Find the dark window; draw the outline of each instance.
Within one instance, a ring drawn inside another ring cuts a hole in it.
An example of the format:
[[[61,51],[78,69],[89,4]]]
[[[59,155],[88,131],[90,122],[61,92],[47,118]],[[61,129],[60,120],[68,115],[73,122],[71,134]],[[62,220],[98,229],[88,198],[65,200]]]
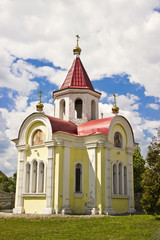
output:
[[[81,188],[81,183],[82,185],[81,180],[81,168],[82,170],[81,164],[77,164],[76,166],[75,173],[75,192],[81,192],[82,191]]]
[[[81,99],[77,99],[75,102],[75,117],[78,118],[82,118],[82,100]]]

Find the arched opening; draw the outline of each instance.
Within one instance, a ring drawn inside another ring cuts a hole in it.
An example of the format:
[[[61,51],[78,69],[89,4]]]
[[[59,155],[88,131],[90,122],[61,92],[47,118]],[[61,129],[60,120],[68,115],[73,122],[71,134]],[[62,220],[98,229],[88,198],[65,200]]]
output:
[[[65,108],[66,108],[65,104],[65,100],[63,98],[60,102],[60,114],[59,115],[61,119],[64,119],[65,117]]]
[[[127,169],[125,165],[124,168],[124,194],[127,194]]]
[[[26,165],[26,169],[25,182],[25,192],[28,193],[29,193],[30,183],[30,165],[28,162]]]
[[[117,166],[115,163],[113,166],[113,194],[117,194]]]
[[[96,112],[95,105],[96,107],[95,102],[93,99],[91,102],[91,120],[95,120],[95,114]]]
[[[77,99],[75,102],[75,118],[82,118],[82,100],[81,99]]]
[[[77,165],[76,163],[75,170],[75,192],[77,193],[81,193],[82,191],[82,166],[79,162]]]
[[[119,182],[119,194],[122,194],[122,165],[120,162],[118,166]]]
[[[37,185],[37,161],[35,161],[37,160],[33,161],[32,170],[32,193],[36,193]]]
[[[122,138],[120,133],[118,132],[117,131],[114,135],[114,147],[121,148],[122,148]]]
[[[32,144],[33,146],[38,145],[44,144],[43,143],[43,132],[42,131],[38,129],[39,130],[36,130],[33,136],[32,140]]]
[[[42,161],[39,166],[39,185],[38,190],[40,193],[44,192],[44,164]]]

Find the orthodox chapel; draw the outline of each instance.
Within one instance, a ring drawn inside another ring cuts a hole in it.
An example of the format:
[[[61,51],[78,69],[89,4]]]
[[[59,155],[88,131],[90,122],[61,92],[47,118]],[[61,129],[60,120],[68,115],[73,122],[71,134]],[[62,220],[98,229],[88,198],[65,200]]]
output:
[[[127,119],[122,116],[118,115],[119,108],[116,104],[116,97],[114,94],[115,103],[112,109],[112,115],[108,118],[98,118],[99,114],[98,103],[101,94],[95,90],[83,65],[80,58],[81,49],[78,44],[78,35],[77,38],[77,45],[73,50],[75,57],[72,65],[60,89],[53,92],[54,104],[54,111],[53,116],[46,115],[43,110],[43,105],[41,101],[41,90],[40,93],[40,100],[37,106],[37,111],[28,116],[23,122],[19,131],[18,138],[14,140],[18,153],[17,181],[15,207],[12,212],[18,214],[73,214],[114,214],[131,213],[135,211],[134,206],[133,177],[133,165],[132,158],[135,146],[133,131],[130,124]]]

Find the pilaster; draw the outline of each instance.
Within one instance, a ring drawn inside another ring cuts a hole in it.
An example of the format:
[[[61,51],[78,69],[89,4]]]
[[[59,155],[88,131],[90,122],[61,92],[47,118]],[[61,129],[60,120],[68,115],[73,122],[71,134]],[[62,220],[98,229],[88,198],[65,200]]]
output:
[[[134,206],[134,202],[133,189],[133,172],[132,157],[132,152],[128,151],[127,153],[128,167],[128,185],[129,201],[129,207],[128,212],[132,213],[135,212]]]
[[[111,206],[111,200],[112,190],[111,185],[112,187],[112,182],[111,175],[112,177],[111,161],[111,155],[110,151],[111,147],[107,147],[106,149],[105,147],[105,205],[104,214],[109,215],[115,214],[115,212],[113,208]]]
[[[23,195],[23,189],[24,173],[24,164],[26,153],[26,146],[24,145],[20,145],[22,146],[17,147],[20,153],[19,162],[18,173],[17,184],[16,201],[16,205],[14,209],[13,208],[13,213],[16,214],[20,214],[24,213],[23,200],[22,193]]]
[[[43,209],[42,213],[45,214],[50,214],[54,213],[53,206],[53,189],[54,169],[54,142],[50,141],[52,142],[46,142],[45,144],[48,148],[48,153],[47,170],[46,187],[46,208]]]
[[[86,210],[86,214],[90,214],[94,215],[97,214],[96,201],[96,148],[88,148],[89,162],[89,204],[87,209]]]
[[[62,214],[71,214],[72,212],[72,211],[69,205],[69,200],[70,180],[69,182],[70,178],[70,148],[66,147],[64,147],[64,152],[63,157],[64,155],[63,162],[63,201]]]

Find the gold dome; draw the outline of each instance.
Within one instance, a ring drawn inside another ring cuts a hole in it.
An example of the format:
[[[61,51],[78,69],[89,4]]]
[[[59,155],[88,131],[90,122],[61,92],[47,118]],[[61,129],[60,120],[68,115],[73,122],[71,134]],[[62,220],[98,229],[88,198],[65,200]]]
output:
[[[77,44],[75,48],[73,50],[74,55],[78,54],[79,56],[81,52],[81,49],[78,44],[78,41],[80,37],[78,36],[80,35],[76,35],[77,39]]]
[[[118,114],[119,112],[119,107],[116,105],[115,104],[112,108],[112,113],[114,114]]]
[[[43,110],[44,105],[40,102],[36,105],[36,109],[38,112],[42,112]]]

